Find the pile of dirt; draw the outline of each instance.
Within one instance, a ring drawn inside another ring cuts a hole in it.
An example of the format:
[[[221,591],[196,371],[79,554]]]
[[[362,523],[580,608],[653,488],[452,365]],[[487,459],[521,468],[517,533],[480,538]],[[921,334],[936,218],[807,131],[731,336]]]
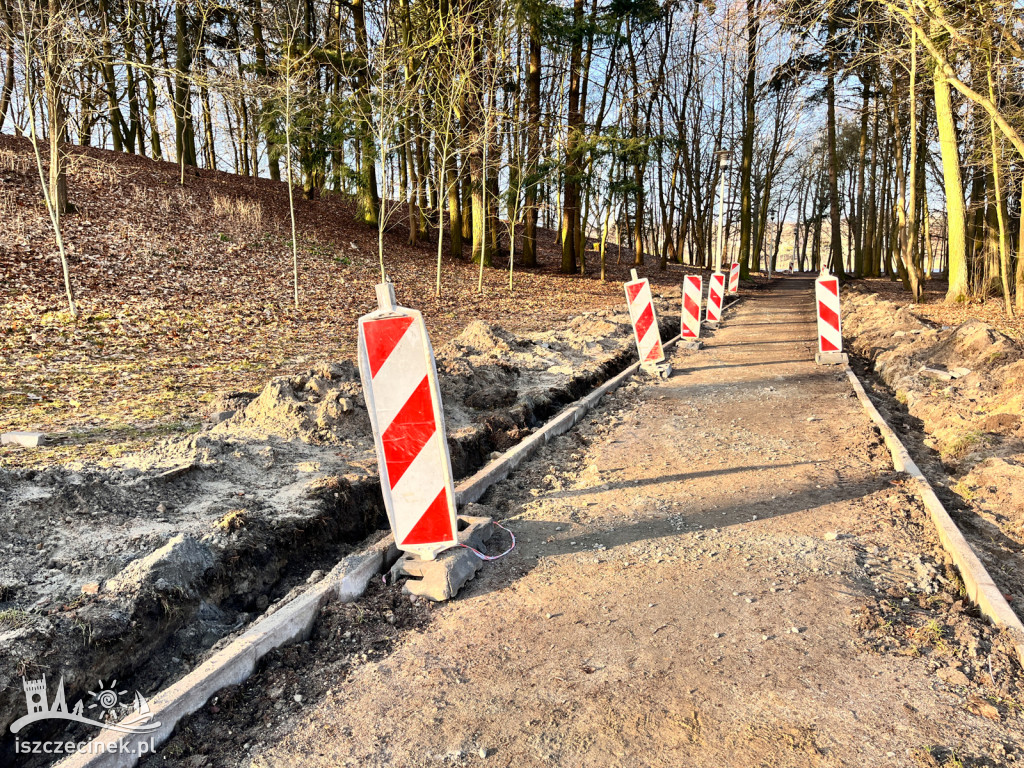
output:
[[[1013,340],[980,320],[970,320],[956,327],[936,327],[917,317],[909,307],[895,308],[893,303],[852,288],[843,299],[844,329],[854,352],[873,362],[874,371],[906,403],[909,413],[922,421],[949,467],[966,470],[987,456],[1019,453],[1024,447],[1024,429],[1020,416],[1024,402],[1024,351]]]
[[[892,391],[893,399],[877,394],[879,409],[890,423],[910,434],[904,440],[951,510],[1019,615],[1024,616],[1024,496],[1024,349],[1013,339],[984,322],[973,318],[957,326],[937,326],[917,316],[912,306],[902,306],[851,285],[842,299],[844,332],[851,350],[869,362],[878,378]]]
[[[0,471],[0,520],[7,531],[0,552],[0,731],[22,713],[19,676],[39,672],[54,680],[63,673],[68,690],[84,691],[98,679],[118,678],[148,695],[200,662],[218,641],[252,621],[318,568],[325,569],[385,524],[369,421],[355,365],[347,362],[321,365],[299,375],[271,379],[259,394],[234,392],[217,398],[201,432],[169,438],[108,468],[77,464],[40,470]],[[569,327],[519,336],[477,321],[436,353],[455,476],[467,476],[497,451],[508,449],[558,410],[627,366],[636,356],[628,316],[603,310],[577,318]],[[665,338],[674,331],[671,322],[662,322]]]
[[[362,396],[357,367],[352,362],[341,364],[327,364],[299,375],[278,377],[271,380],[259,395],[254,397],[242,408],[236,411],[222,411],[210,434],[227,439],[267,440],[271,437],[288,440],[297,439],[311,444],[330,445],[344,442],[349,435],[368,433],[370,426]]]

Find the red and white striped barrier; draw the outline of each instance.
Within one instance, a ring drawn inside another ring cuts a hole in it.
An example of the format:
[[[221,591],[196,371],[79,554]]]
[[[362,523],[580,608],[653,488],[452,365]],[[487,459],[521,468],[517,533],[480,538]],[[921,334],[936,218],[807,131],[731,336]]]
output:
[[[440,552],[458,543],[454,487],[442,407],[433,352],[422,316],[418,311],[396,306],[393,286],[389,283],[377,286],[378,310],[358,320],[358,360],[364,395],[373,430],[383,496],[397,547],[426,559],[433,559]]]
[[[815,359],[820,364],[841,364],[847,362],[848,358],[842,351],[841,312],[839,294],[839,279],[827,274],[822,274],[815,282],[815,292],[817,308],[818,350]]]
[[[725,283],[725,275],[721,273],[715,273],[711,275],[709,283],[709,292],[706,310],[706,318],[707,322],[717,324],[721,322],[724,299]]]
[[[728,295],[738,295],[738,290],[740,274],[740,264],[737,262],[732,262],[730,269],[728,285]]]
[[[633,325],[640,363],[656,364],[662,362],[665,358],[648,279],[637,279],[636,270],[632,270],[633,279],[624,285],[630,317]]]
[[[685,339],[699,339],[701,328],[701,305],[703,288],[702,275],[688,275],[684,277],[682,301],[682,315],[681,336]]]

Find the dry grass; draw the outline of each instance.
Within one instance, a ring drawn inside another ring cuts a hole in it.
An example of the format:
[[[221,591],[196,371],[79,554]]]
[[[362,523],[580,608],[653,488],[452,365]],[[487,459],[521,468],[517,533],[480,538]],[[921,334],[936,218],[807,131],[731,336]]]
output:
[[[6,217],[12,216],[16,210],[16,197],[13,191],[5,190],[0,190],[0,213]]]
[[[241,197],[213,194],[213,215],[217,218],[228,221],[233,230],[239,232],[257,232],[261,230],[263,225],[263,209],[259,201]]]
[[[33,169],[34,163],[31,157],[27,154],[6,149],[0,151],[0,170],[12,172],[23,175]]]

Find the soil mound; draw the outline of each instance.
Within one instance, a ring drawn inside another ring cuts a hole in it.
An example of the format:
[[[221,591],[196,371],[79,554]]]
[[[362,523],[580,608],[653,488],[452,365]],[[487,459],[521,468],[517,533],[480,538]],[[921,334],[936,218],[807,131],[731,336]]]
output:
[[[875,371],[907,406],[909,414],[921,420],[947,464],[964,471],[987,454],[1024,451],[1019,417],[1024,396],[1024,353],[1013,339],[975,318],[955,327],[935,327],[914,315],[910,306],[894,310],[893,303],[852,288],[846,292],[843,301],[844,330],[855,352],[873,362]]]
[[[314,444],[336,444],[355,434],[364,434],[370,429],[356,366],[348,362],[326,364],[303,374],[272,379],[258,396],[242,409],[212,428],[211,434],[228,439],[264,440],[274,438],[285,440],[299,440]]]
[[[463,354],[475,356],[484,356],[491,355],[496,357],[505,352],[509,352],[512,346],[516,341],[514,336],[508,333],[498,326],[490,324],[482,320],[476,320],[469,324],[464,331],[454,338],[445,346],[454,351],[458,350]]]

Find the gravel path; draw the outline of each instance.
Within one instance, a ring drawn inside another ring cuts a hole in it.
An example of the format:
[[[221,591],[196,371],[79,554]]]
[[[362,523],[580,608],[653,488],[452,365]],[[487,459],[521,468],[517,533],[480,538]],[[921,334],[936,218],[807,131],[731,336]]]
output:
[[[815,367],[812,283],[795,277],[746,299],[700,352],[676,352],[669,381],[637,380],[606,400],[580,428],[559,439],[483,500],[520,539],[515,553],[485,568],[456,601],[441,606],[412,605],[390,587],[370,596],[366,613],[350,609],[329,614],[308,644],[273,661],[251,681],[193,719],[148,765],[358,766],[856,766],[1023,765],[1020,668],[1008,657],[1003,641],[965,605],[917,500],[909,493],[841,371]],[[376,607],[395,628],[383,653],[346,651]]]

